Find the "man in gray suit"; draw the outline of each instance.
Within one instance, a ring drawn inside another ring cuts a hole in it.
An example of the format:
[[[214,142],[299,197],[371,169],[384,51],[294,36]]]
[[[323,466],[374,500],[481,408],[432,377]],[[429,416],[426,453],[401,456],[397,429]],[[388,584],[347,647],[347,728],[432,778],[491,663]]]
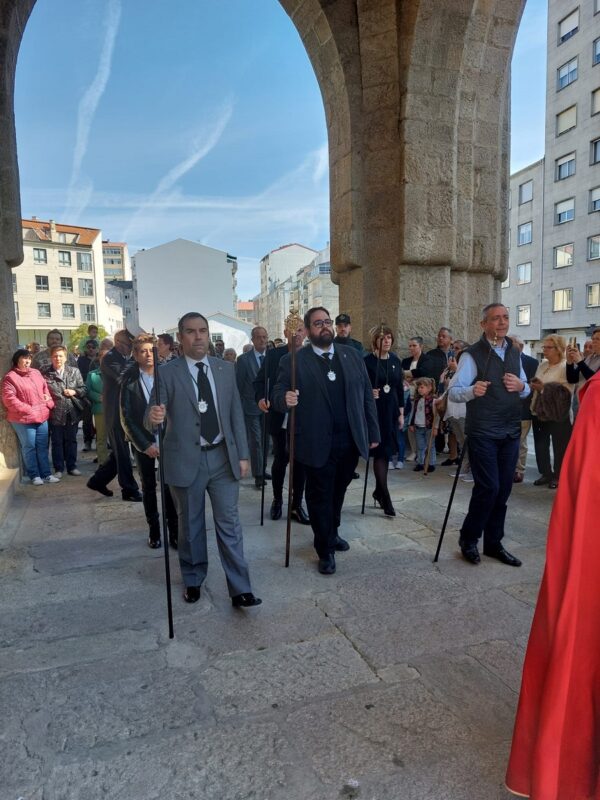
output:
[[[248,473],[248,451],[242,407],[236,385],[233,363],[207,356],[209,344],[209,331],[207,319],[197,312],[188,312],[180,319],[178,337],[184,355],[160,367],[160,395],[157,399],[155,386],[146,413],[146,425],[151,430],[166,420],[162,452],[165,480],[169,486],[177,509],[179,524],[178,552],[184,585],[184,600],[192,604],[200,598],[200,588],[206,576],[208,563],[205,515],[206,491],[210,497],[220,558],[225,572],[230,596],[234,607],[248,607],[260,604],[261,600],[252,593],[247,562],[244,557],[242,531],[238,512],[239,480]]]
[[[263,477],[264,467],[263,440],[263,414],[256,404],[253,382],[265,358],[268,339],[267,330],[263,327],[257,326],[252,329],[251,336],[253,348],[239,356],[236,363],[236,380],[242,403],[250,452],[251,466],[256,487],[261,488],[267,475]]]

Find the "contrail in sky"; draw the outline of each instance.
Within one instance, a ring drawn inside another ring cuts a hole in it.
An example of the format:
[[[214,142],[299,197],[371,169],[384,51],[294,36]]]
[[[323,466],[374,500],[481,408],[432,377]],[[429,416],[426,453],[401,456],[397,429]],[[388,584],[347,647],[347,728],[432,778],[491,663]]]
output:
[[[162,197],[175,187],[176,183],[187,173],[217,145],[233,114],[233,102],[229,99],[221,109],[217,118],[209,130],[196,137],[192,153],[166,173],[159,181],[154,191],[140,206],[132,216],[122,236],[122,241],[127,241],[130,233],[139,218]]]
[[[120,21],[122,9],[120,0],[108,0],[105,27],[105,35],[97,71],[93,81],[86,90],[79,104],[76,137],[71,176],[68,193],[67,208],[65,212],[65,220],[77,224],[79,217],[89,202],[92,191],[92,185],[89,179],[82,180],[81,169],[87,149],[92,122],[99,103],[110,77],[114,47]]]

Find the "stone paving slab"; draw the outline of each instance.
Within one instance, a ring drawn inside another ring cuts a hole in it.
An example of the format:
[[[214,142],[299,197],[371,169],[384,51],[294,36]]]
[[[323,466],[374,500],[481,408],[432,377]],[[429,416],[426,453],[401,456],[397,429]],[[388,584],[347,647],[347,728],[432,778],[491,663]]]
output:
[[[398,516],[389,519],[369,505],[361,515],[362,480],[352,481],[340,531],[351,542],[350,552],[338,554],[335,576],[318,575],[310,528],[293,524],[290,568],[284,569],[285,522],[258,524],[260,494],[249,480],[241,488],[240,512],[255,591],[264,605],[242,612],[231,607],[213,536],[209,535],[209,571],[199,604],[184,604],[176,554],[171,552],[175,640],[167,636],[163,552],[147,549],[142,505],[122,502],[117,486],[113,499],[86,490],[93,452],[81,458],[83,475],[50,487],[21,486],[0,531],[0,702],[4,720],[0,732],[0,800],[331,800],[356,797],[364,800],[496,800],[508,797],[502,785],[520,679],[520,670],[543,565],[546,523],[554,493],[526,484],[517,486],[509,505],[506,542],[525,562],[515,570],[485,557],[477,568],[463,562],[457,551],[457,534],[470,494],[470,485],[460,483],[439,564],[431,564],[451,486],[445,467],[426,478],[407,469],[389,476]]]

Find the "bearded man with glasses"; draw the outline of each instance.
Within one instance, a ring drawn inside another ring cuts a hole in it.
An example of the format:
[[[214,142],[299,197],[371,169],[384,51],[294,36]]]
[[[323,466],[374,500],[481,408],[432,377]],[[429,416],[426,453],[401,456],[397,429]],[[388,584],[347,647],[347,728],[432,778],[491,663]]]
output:
[[[369,449],[376,447],[380,440],[376,409],[369,377],[362,356],[351,347],[334,342],[333,323],[328,310],[322,307],[313,307],[305,314],[304,321],[310,345],[299,350],[296,355],[296,390],[292,391],[291,359],[289,354],[281,359],[277,381],[273,394],[273,407],[283,414],[295,407],[295,459],[304,465],[306,476],[306,501],[314,537],[314,544],[319,560],[318,567],[320,574],[332,574],[336,571],[335,551],[347,551],[350,545],[338,533],[345,493],[355,471],[359,456],[368,459]]]

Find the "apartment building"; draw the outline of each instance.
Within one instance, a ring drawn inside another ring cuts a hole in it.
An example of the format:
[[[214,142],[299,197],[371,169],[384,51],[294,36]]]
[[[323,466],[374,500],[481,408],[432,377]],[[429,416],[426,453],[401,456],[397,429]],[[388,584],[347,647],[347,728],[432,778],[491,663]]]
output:
[[[127,244],[122,242],[113,242],[105,239],[102,243],[104,276],[106,281],[131,281],[131,264]]]
[[[57,223],[53,220],[43,221],[33,217],[22,221],[24,259],[22,264],[12,269],[13,292],[18,340],[21,345],[34,341],[45,344],[47,331],[56,328],[61,331],[68,345],[70,332],[84,323],[99,323],[111,332],[107,311],[104,282],[101,230]]]
[[[564,0],[550,0],[548,7],[545,158],[511,177],[510,240],[510,267],[503,299],[511,308],[513,321],[524,339],[537,346],[541,337],[552,331],[567,337],[575,336],[580,343],[588,336],[592,326],[600,324],[600,0],[583,0],[571,3]]]

